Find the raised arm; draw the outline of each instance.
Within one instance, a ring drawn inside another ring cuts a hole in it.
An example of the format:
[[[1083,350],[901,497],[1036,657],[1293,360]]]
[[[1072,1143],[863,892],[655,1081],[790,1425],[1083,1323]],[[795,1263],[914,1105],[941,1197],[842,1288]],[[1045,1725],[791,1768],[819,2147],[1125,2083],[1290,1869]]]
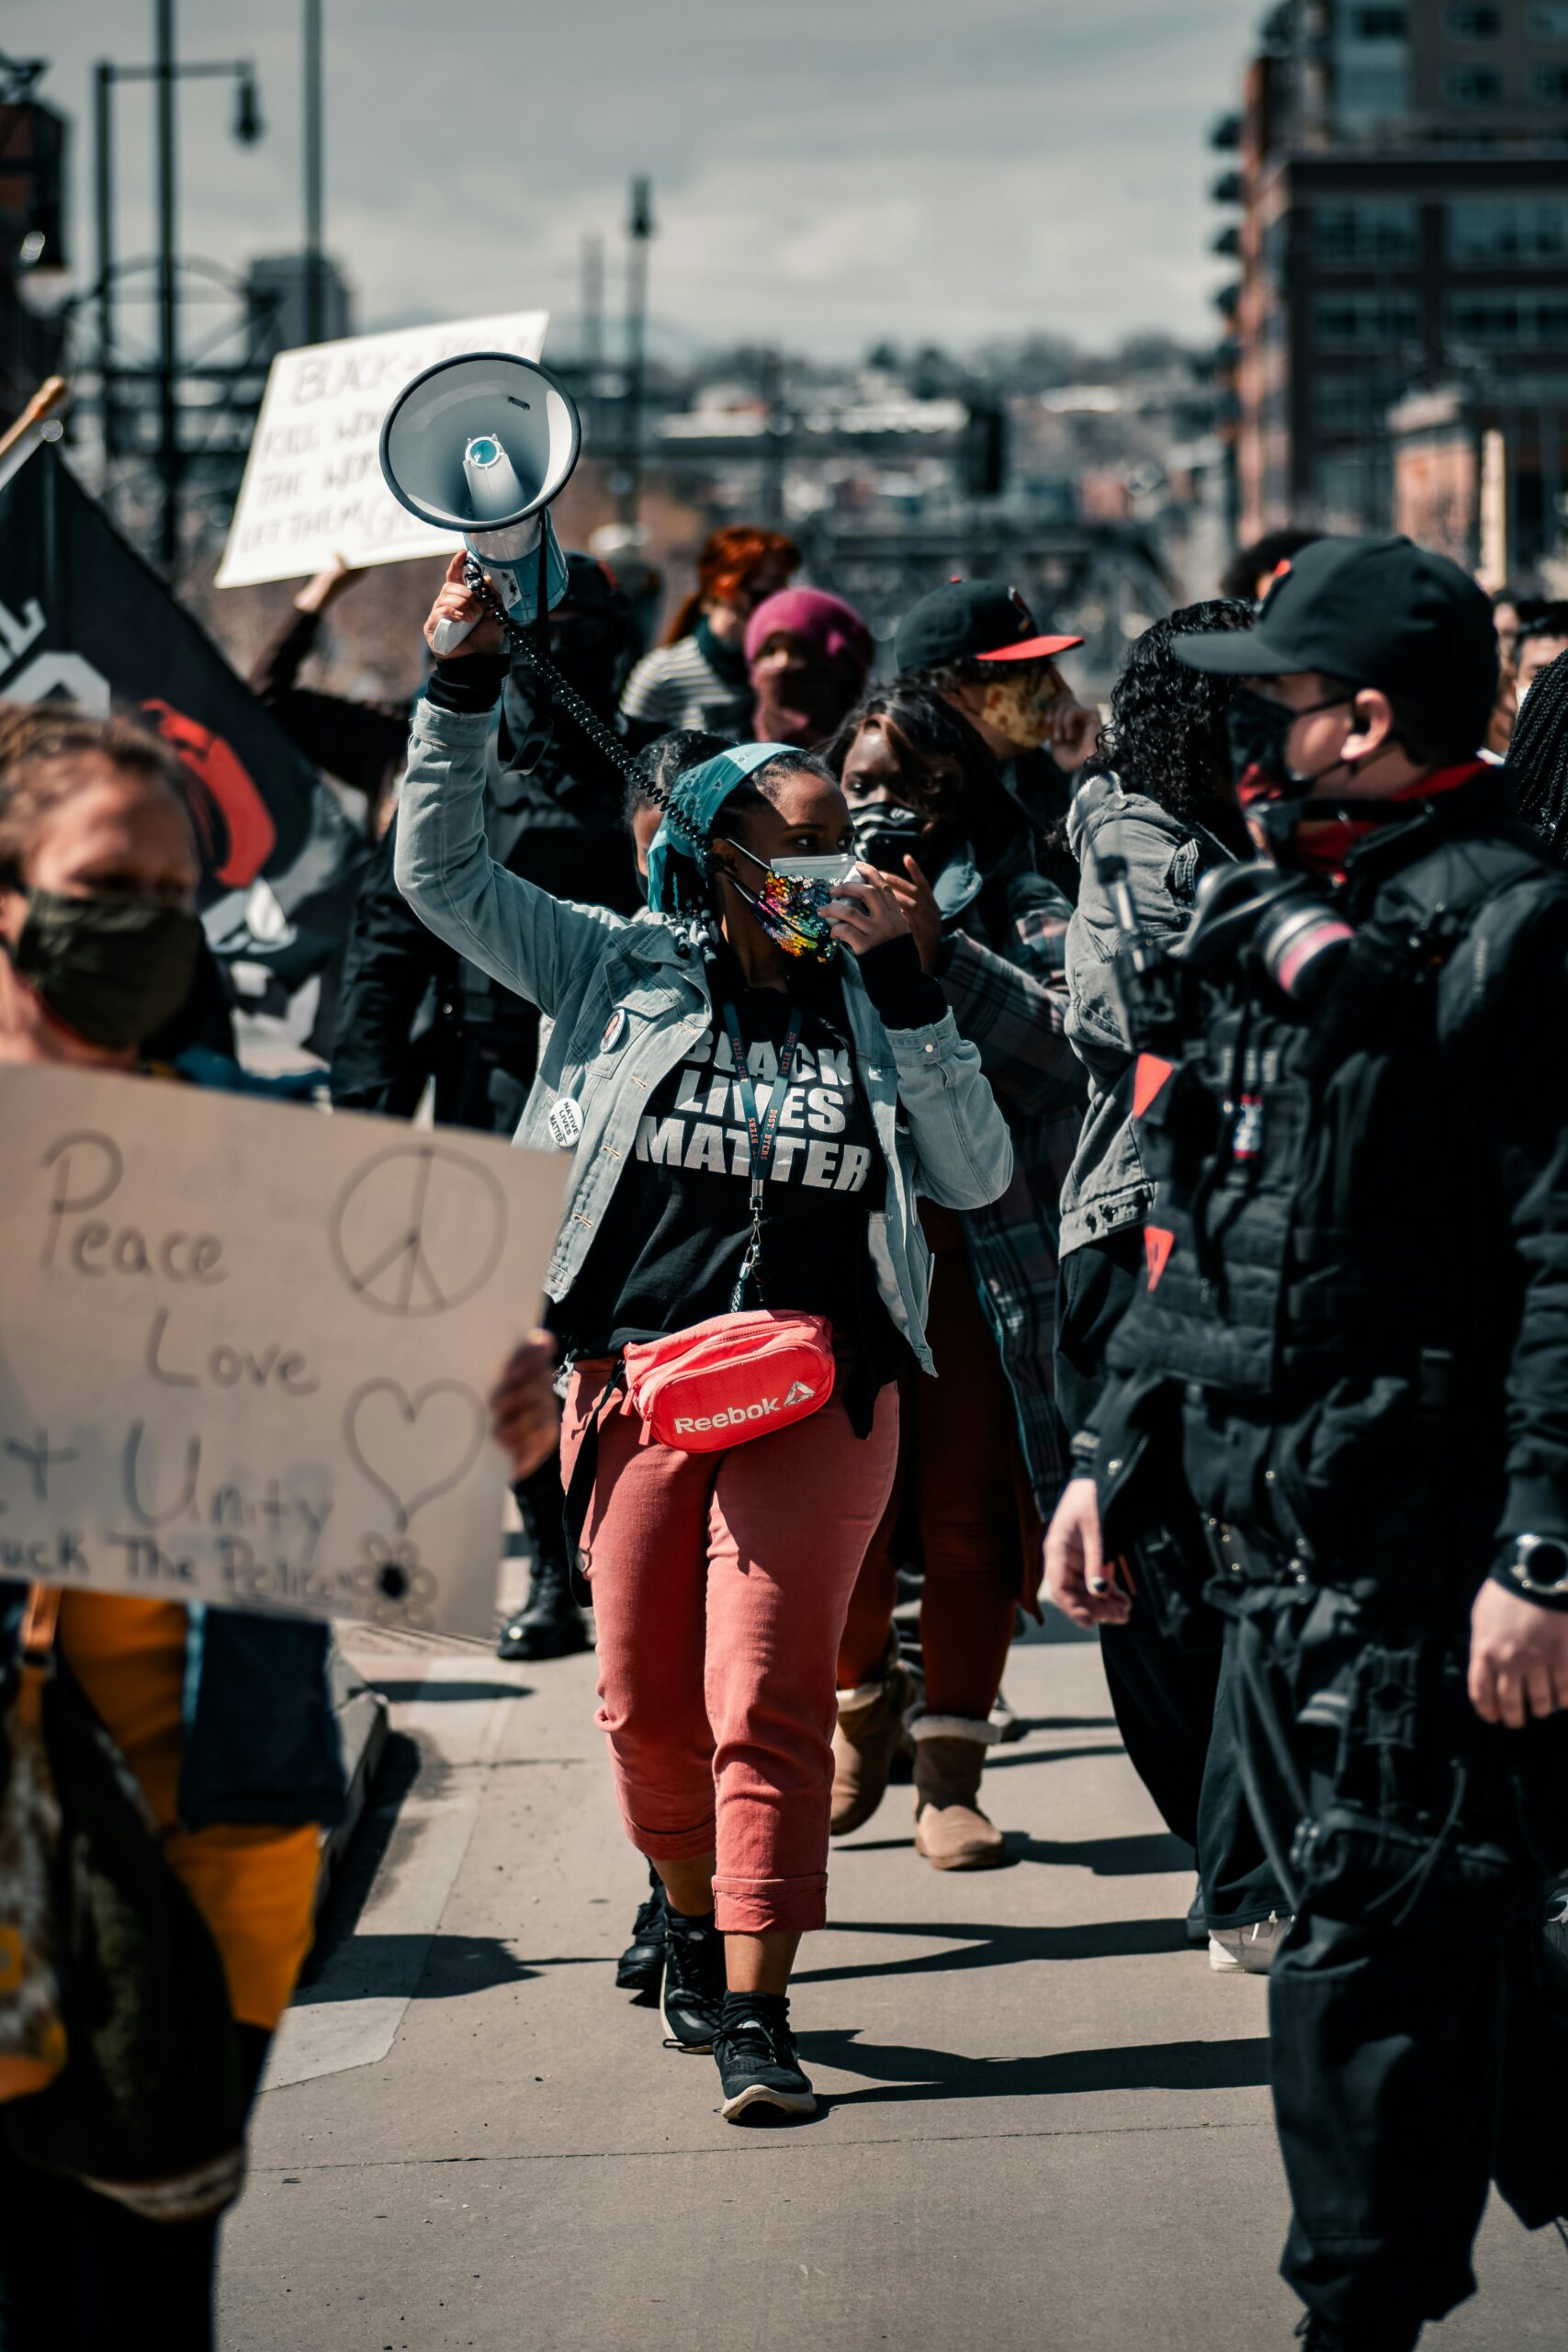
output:
[[[398,818],[395,870],[398,888],[429,930],[496,980],[553,1016],[597,965],[610,938],[626,927],[624,917],[558,899],[492,860],[484,828],[484,748],[502,673],[498,624],[484,616],[455,653],[438,662],[425,695],[416,707]],[[461,583],[464,557],[456,556],[426,625],[426,638],[442,618],[469,619],[481,609]]]

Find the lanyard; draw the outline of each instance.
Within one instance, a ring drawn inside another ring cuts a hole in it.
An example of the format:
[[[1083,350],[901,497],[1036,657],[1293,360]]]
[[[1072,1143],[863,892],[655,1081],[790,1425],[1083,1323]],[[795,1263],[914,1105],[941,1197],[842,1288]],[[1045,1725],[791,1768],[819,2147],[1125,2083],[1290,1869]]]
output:
[[[760,1113],[745,1046],[735,1008],[728,1001],[723,1007],[724,1021],[737,1070],[738,1085],[749,1138],[750,1235],[732,1295],[730,1311],[739,1311],[749,1278],[755,1283],[759,1303],[763,1299],[758,1269],[761,1253],[761,1217],[765,1183],[795,1051],[799,1043],[804,1016],[800,1006],[793,1007],[766,1102]]]

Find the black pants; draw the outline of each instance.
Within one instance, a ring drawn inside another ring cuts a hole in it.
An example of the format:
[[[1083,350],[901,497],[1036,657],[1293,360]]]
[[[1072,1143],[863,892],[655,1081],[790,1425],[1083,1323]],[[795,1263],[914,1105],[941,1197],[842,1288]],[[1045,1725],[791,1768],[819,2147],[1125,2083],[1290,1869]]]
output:
[[[1161,1634],[1146,1611],[1135,1607],[1125,1625],[1100,1627],[1102,1657],[1117,1724],[1130,1759],[1170,1830],[1197,1849],[1206,1923],[1211,1929],[1265,1919],[1285,1907],[1246,1804],[1235,1753],[1233,1675],[1225,1661],[1223,1625],[1215,1617],[1210,1641],[1199,1650],[1183,1649]],[[1134,1227],[1069,1253],[1061,1268],[1056,1351],[1056,1398],[1069,1432],[1083,1427],[1107,1383],[1104,1350],[1144,1276],[1143,1229]]]
[[[220,2219],[177,2224],[149,2222],[109,2199],[17,2159],[0,2143],[0,2352],[211,2352]],[[271,2038],[263,2028],[242,2024],[237,2029],[249,2088],[254,2098]]]
[[[1568,1963],[1547,1947],[1526,1870],[1518,1900],[1498,1902],[1493,1919],[1455,1933],[1442,1915],[1403,1925],[1325,1917],[1302,1890],[1295,1923],[1273,1962],[1269,1988],[1272,2086],[1277,2125],[1293,2209],[1280,2273],[1307,2306],[1330,2320],[1366,2328],[1397,2352],[1427,2320],[1437,2320],[1475,2290],[1470,2254],[1492,2183],[1528,2227],[1539,2227],[1568,2209]],[[1253,1646],[1239,1683],[1238,1722],[1260,1828],[1274,1850],[1286,1857],[1301,1805],[1278,1767],[1281,1730],[1315,1813],[1326,1795],[1296,1719],[1311,1684],[1266,1644],[1242,1632]],[[1560,1736],[1546,1770],[1568,1773],[1568,1746]]]

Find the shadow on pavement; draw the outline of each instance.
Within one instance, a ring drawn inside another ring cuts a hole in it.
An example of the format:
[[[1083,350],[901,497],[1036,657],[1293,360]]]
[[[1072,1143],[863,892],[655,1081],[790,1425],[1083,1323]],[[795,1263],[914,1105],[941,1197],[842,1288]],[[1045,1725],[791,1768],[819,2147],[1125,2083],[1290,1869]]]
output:
[[[503,1698],[525,1699],[532,1695],[531,1688],[494,1679],[452,1680],[412,1679],[380,1679],[367,1676],[370,1684],[389,1703],[481,1702]]]
[[[329,1979],[301,1985],[295,2005],[306,2007],[386,1995],[407,1996],[413,1978],[413,1999],[453,1997],[530,1979],[539,1973],[537,1967],[525,1964],[501,1939],[468,1936],[360,1934],[339,1947],[337,1963]]]
[[[1097,1875],[1115,1876],[1168,1872],[1191,1872],[1195,1866],[1192,1849],[1172,1834],[1153,1832],[1123,1837],[1076,1841],[1059,1841],[1010,1835],[1009,1845],[1018,1859],[1041,1863],[1088,1868]]]
[[[1118,1739],[1105,1744],[1055,1749],[1029,1747],[1020,1745],[991,1748],[987,1755],[984,1770],[987,1778],[997,1770],[1026,1765],[1038,1765],[1089,1758],[1118,1755],[1124,1752],[1122,1743]]]
[[[876,2078],[870,2087],[829,2095],[831,2108],[955,2098],[1028,2098],[1111,2091],[1168,2089],[1206,2091],[1268,2086],[1269,2045],[1266,2037],[1220,2041],[1194,2041],[1088,2050],[1007,2059],[970,2059],[954,2053],[891,2045],[863,2044],[852,2030],[802,2033],[800,2042],[808,2062]]]
[[[1005,1926],[989,1923],[852,1922],[833,1917],[829,1924],[834,1932],[850,1935],[901,1936],[943,1940],[950,1948],[935,1952],[796,1971],[795,1984],[840,1982],[893,1976],[907,1977],[1046,1961],[1098,1960],[1188,1951],[1190,1948],[1184,1920],[1149,1919],[1087,1923],[1072,1926]]]

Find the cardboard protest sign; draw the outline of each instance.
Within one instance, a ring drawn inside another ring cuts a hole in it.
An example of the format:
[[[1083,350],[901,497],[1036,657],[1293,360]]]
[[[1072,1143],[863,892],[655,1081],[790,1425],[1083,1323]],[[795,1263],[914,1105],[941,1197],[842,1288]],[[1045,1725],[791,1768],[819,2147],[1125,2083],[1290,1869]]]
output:
[[[352,568],[452,552],[456,539],[422,523],[392,498],[380,474],[378,452],[382,422],[397,393],[420,372],[440,360],[468,352],[503,352],[538,360],[549,314],[525,311],[361,336],[284,351],[272,363],[217,583],[221,589],[311,574],[340,557]]]
[[[493,1630],[506,1463],[488,1433],[487,1396],[514,1342],[536,1317],[541,1279],[559,1214],[566,1161],[468,1133],[433,1132],[151,1080],[33,1066],[0,1068],[0,1574],[90,1589],[255,1609],[268,1606],[483,1636]]]
[[[212,642],[109,521],[52,447],[39,449],[0,490],[0,698],[27,704],[68,698],[99,717],[118,711],[159,734],[181,761],[202,866],[201,910],[212,948],[225,965],[245,967],[243,996],[256,1009],[282,1012],[291,993],[337,952],[350,920],[366,849],[333,795]],[[270,916],[264,935],[251,928],[259,896]]]

